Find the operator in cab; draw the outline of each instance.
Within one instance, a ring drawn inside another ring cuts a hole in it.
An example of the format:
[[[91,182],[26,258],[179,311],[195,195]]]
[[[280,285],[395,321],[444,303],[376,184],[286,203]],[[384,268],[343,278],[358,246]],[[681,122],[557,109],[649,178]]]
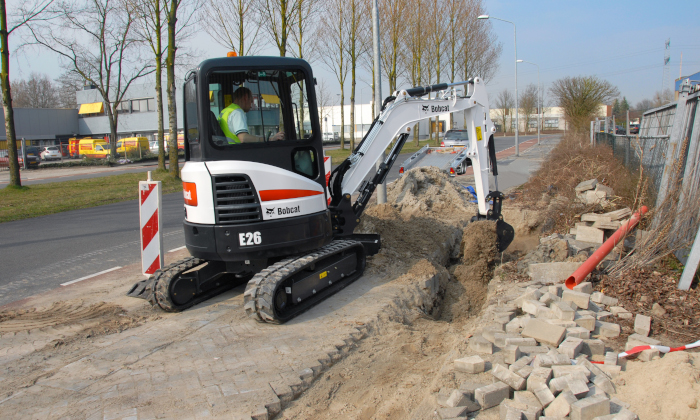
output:
[[[264,137],[261,137],[249,134],[246,114],[251,108],[253,104],[253,96],[251,90],[245,87],[240,87],[232,93],[232,103],[221,111],[218,120],[220,127],[227,138],[229,144],[260,142],[264,142]],[[284,132],[279,132],[269,138],[270,141],[283,140],[285,135]]]

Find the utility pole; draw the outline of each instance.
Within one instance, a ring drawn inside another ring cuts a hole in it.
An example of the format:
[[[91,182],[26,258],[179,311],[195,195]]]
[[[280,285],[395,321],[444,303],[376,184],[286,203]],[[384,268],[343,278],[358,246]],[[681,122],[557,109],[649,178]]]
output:
[[[380,114],[382,101],[381,98],[381,78],[380,55],[378,0],[373,0],[372,14],[373,30],[373,54],[375,82],[375,96],[374,100],[375,108],[374,110],[375,118]],[[385,183],[377,186],[377,204],[381,204],[386,203],[387,198],[386,187]],[[385,154],[383,151],[376,165],[377,170],[385,159]]]

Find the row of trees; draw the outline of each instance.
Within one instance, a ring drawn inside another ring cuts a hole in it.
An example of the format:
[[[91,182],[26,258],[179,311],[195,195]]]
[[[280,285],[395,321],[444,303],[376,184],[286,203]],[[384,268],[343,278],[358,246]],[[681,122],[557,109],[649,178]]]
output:
[[[537,114],[543,114],[547,112],[548,106],[543,95],[542,89],[538,90],[537,84],[528,84],[519,96],[519,115],[522,115],[522,119],[525,127],[529,127],[532,121],[537,119]],[[507,89],[502,89],[497,95],[493,104],[497,114],[497,120],[503,128],[504,132],[508,132],[512,128],[507,126],[508,115],[512,117],[515,113],[515,98],[511,91]],[[543,128],[544,121],[542,119],[539,124],[542,124],[541,128]]]
[[[128,89],[135,81],[155,73],[157,89],[157,105],[159,116],[159,169],[165,169],[163,141],[163,125],[161,85],[163,68],[166,75],[171,150],[177,150],[177,114],[175,96],[175,68],[180,42],[187,37],[187,30],[194,21],[197,0],[86,0],[78,1],[38,0],[23,3],[9,18],[13,21],[8,29],[8,16],[4,0],[0,0],[0,37],[2,52],[2,72],[0,77],[5,115],[11,185],[21,187],[14,128],[12,88],[17,88],[19,105],[36,105],[36,95],[27,94],[33,91],[52,88],[50,81],[38,76],[11,86],[9,72],[9,58],[8,35],[23,29],[21,48],[37,48],[57,54],[65,71],[61,78],[68,87],[70,83],[94,85],[102,98],[110,125],[112,156],[116,158],[116,141],[119,114],[117,110]],[[175,177],[179,176],[177,154],[170,153],[170,173]],[[61,89],[56,89],[56,95],[48,95],[42,105],[54,101],[58,102]]]
[[[374,75],[372,56],[371,0],[209,0],[202,10],[207,22],[205,28],[215,41],[241,55],[250,55],[259,52],[266,40],[276,46],[280,56],[288,55],[320,62],[333,73],[340,89],[340,103],[345,104],[346,86],[349,86],[350,126],[355,127],[355,107],[358,73],[363,70]],[[501,47],[492,31],[490,23],[476,20],[477,16],[486,12],[482,0],[384,0],[379,3],[382,74],[393,93],[400,82],[413,86],[444,82],[454,82],[476,76],[488,81],[496,72]],[[332,97],[324,92],[319,92],[319,109],[327,108]],[[344,113],[341,113],[341,147],[345,148]],[[350,131],[350,149],[354,148],[354,132]],[[373,98],[375,86],[371,83]]]
[[[12,103],[13,107],[18,108],[74,108],[77,106],[75,92],[82,87],[82,83],[74,78],[62,77],[54,81],[44,74],[32,73],[28,80],[11,81]]]

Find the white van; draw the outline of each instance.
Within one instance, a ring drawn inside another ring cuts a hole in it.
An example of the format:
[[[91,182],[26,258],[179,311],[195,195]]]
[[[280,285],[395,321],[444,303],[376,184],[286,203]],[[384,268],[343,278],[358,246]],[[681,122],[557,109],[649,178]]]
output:
[[[338,141],[339,139],[339,137],[337,133],[329,132],[324,132],[323,134],[322,141],[325,142],[331,142]]]

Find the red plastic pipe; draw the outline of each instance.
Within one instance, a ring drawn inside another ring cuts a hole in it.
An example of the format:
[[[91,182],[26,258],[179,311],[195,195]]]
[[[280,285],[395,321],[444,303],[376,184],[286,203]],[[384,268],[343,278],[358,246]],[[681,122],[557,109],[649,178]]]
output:
[[[572,289],[583,281],[586,277],[609,253],[639,222],[641,218],[648,210],[647,206],[642,206],[640,210],[633,215],[628,222],[623,225],[607,240],[569,277],[566,279],[565,284],[568,289]]]

